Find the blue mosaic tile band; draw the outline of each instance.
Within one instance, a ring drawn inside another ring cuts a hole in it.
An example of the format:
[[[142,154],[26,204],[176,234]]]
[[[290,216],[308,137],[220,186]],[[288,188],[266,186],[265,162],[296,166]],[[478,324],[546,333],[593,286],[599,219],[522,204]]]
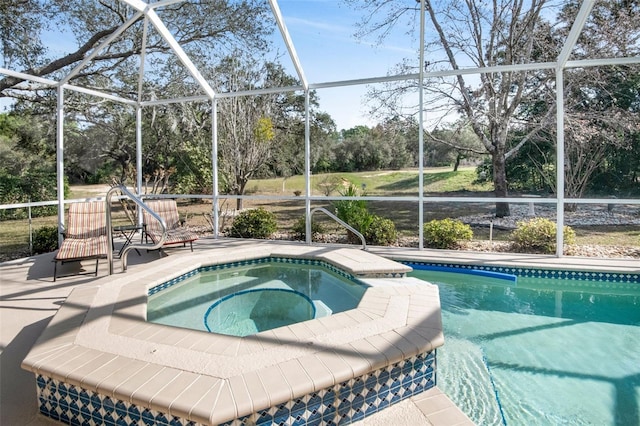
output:
[[[418,394],[435,386],[436,352],[432,351],[409,358],[367,374],[336,385],[237,419],[226,422],[219,426],[276,425],[281,426],[315,426],[346,425],[364,418],[407,398]],[[37,374],[36,378],[40,413],[68,425],[149,426],[200,426],[201,424],[112,398]]]
[[[36,376],[39,410],[44,415],[65,424],[72,425],[94,425],[117,426],[137,425],[185,426],[201,426],[198,423],[182,419],[154,410],[139,407],[131,403],[113,399],[109,397],[40,375]]]
[[[562,270],[543,269],[535,268],[494,266],[486,265],[476,265],[445,263],[407,261],[403,263],[409,266],[419,265],[452,268],[455,269],[471,269],[495,272],[531,278],[540,278],[561,279],[587,281],[596,281],[618,283],[627,283],[640,284],[640,274],[628,273],[588,271]]]
[[[233,268],[251,266],[271,263],[291,265],[303,265],[324,268],[332,273],[361,285],[365,285],[354,276],[342,270],[327,262],[313,259],[275,257],[264,257],[262,258],[245,260],[217,265],[209,265],[197,268],[184,274],[153,287],[148,290],[148,296],[152,295],[168,288],[198,274],[202,272],[215,271],[220,271]]]

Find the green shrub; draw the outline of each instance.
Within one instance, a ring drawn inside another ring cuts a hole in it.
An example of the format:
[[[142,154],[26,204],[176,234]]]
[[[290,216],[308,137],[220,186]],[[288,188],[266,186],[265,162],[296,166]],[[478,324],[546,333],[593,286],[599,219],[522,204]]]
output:
[[[293,226],[292,230],[296,239],[304,240],[306,236],[306,221],[304,216],[298,219]],[[325,230],[321,223],[316,221],[312,221],[312,227],[311,231],[312,233],[312,237],[316,236],[316,235],[325,233]]]
[[[268,238],[277,230],[277,224],[275,214],[261,207],[259,208],[250,210],[246,210],[240,213],[234,220],[230,232],[230,236],[234,237],[253,238],[259,238],[263,239]]]
[[[336,216],[353,227],[357,230],[362,233],[367,229],[373,219],[371,214],[368,211],[367,201],[363,200],[338,200],[333,203],[335,210]],[[344,191],[340,191],[340,195],[354,197],[359,196],[357,187],[352,184]]]
[[[391,245],[397,241],[397,232],[394,224],[392,220],[380,217],[369,212],[366,200],[339,200],[334,203],[336,216],[357,230],[364,236],[367,243],[377,245]],[[340,193],[343,196],[350,196],[354,197],[360,195],[358,189],[353,183],[348,188]],[[360,238],[350,231],[347,231],[348,241],[355,244],[361,243]]]
[[[543,253],[551,254],[555,253],[556,247],[556,225],[553,221],[543,218],[536,218],[526,221],[518,222],[517,228],[510,234],[516,248],[525,251],[540,251]],[[563,230],[564,234],[564,242],[567,244],[575,244],[575,232],[570,226],[564,226]]]
[[[424,224],[424,235],[425,245],[428,247],[442,249],[454,249],[458,247],[460,241],[473,239],[473,233],[470,226],[457,220],[447,218],[440,220],[433,220]]]
[[[54,251],[58,248],[58,230],[57,226],[44,226],[37,229],[33,232],[33,250],[34,254],[46,253]]]
[[[391,245],[397,242],[397,233],[395,225],[392,220],[375,215],[371,215],[371,222],[364,232],[365,240],[369,243],[375,245]]]
[[[4,171],[0,171],[0,204],[18,204],[32,202],[55,200],[57,199],[57,179],[55,173],[48,173],[37,171],[27,171],[24,175],[20,176],[13,175]],[[0,210],[0,220],[4,220],[23,219],[28,217],[28,208],[18,208],[16,209],[10,209]],[[31,217],[41,217],[57,214],[57,205],[50,206],[34,207],[31,210]],[[65,197],[69,192],[68,181],[65,177],[64,190]]]

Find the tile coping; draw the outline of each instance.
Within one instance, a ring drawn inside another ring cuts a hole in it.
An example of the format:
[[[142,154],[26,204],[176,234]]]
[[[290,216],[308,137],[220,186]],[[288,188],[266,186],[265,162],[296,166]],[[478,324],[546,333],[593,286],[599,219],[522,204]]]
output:
[[[442,331],[438,287],[413,278],[370,278],[366,277],[398,277],[411,270],[408,266],[356,249],[273,245],[233,250],[212,248],[186,257],[166,258],[153,264],[153,270],[139,271],[104,277],[73,291],[51,321],[23,362],[21,367],[34,373],[145,407],[197,422],[219,424],[342,382],[419,354],[430,352],[444,343]],[[171,327],[145,322],[147,290],[172,278],[204,266],[274,256],[319,259],[345,270],[370,286],[356,309],[242,338]],[[202,396],[193,398],[192,390],[200,390]],[[262,387],[250,386],[259,382]]]

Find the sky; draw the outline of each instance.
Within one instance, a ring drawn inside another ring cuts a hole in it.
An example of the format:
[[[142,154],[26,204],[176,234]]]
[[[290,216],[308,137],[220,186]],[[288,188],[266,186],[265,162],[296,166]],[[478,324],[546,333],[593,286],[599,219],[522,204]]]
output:
[[[357,12],[347,7],[340,0],[280,0],[279,4],[284,21],[287,27],[306,77],[310,84],[385,76],[395,66],[405,58],[416,58],[418,50],[418,41],[403,33],[406,29],[394,32],[380,45],[372,36],[369,40],[358,40],[354,35],[362,12]],[[367,85],[357,85],[317,91],[320,101],[320,109],[330,114],[336,123],[338,129],[348,129],[360,124],[371,125],[375,122],[368,116],[364,96],[367,91]],[[286,57],[281,59],[285,66],[290,63]],[[292,65],[288,70],[295,75],[295,70]]]

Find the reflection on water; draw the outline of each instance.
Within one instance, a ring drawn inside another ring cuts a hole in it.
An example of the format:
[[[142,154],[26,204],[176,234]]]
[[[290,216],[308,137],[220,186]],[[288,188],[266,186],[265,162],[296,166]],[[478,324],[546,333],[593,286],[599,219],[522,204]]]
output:
[[[526,278],[521,276],[516,283],[452,273],[417,271],[411,275],[439,285],[446,345],[438,351],[438,385],[479,425],[507,424],[514,425],[639,425],[640,418],[640,285],[598,282]]]

